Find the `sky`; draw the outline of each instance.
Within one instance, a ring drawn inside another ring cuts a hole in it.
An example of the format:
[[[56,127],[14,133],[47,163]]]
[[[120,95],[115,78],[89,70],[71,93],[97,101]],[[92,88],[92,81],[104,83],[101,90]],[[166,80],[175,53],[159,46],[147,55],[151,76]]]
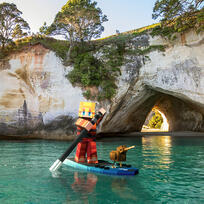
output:
[[[104,23],[105,30],[101,37],[104,37],[112,35],[116,33],[116,30],[123,32],[131,30],[156,23],[152,18],[152,12],[154,4],[157,0],[94,0],[98,3],[97,6],[101,8],[103,14],[107,15],[109,21]],[[0,0],[0,3],[7,2],[16,4],[17,8],[23,13],[22,16],[28,23],[30,27],[32,32],[37,33],[45,21],[49,26],[53,22],[54,18],[58,11],[60,11],[62,7],[68,0]]]

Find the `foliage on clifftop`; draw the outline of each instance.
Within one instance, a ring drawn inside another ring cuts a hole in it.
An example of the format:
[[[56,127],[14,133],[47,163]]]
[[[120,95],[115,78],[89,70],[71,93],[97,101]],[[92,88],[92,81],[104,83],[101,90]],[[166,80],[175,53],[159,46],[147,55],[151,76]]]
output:
[[[58,40],[42,35],[36,35],[28,37],[18,40],[6,47],[3,52],[0,52],[0,59],[2,59],[14,52],[19,52],[30,46],[35,45],[39,43],[45,47],[55,52],[58,57],[60,57],[65,65],[71,64],[75,67],[67,76],[73,85],[78,85],[83,87],[84,89],[88,87],[97,87],[98,91],[98,95],[93,95],[90,90],[84,92],[84,96],[89,99],[94,99],[101,100],[110,99],[114,96],[117,87],[116,82],[117,78],[120,74],[120,68],[127,60],[125,56],[129,55],[144,56],[153,50],[164,50],[164,46],[149,46],[148,40],[144,41],[145,40],[140,39],[140,36],[147,36],[146,33],[153,27],[157,26],[157,24],[145,27],[106,38],[93,41],[90,42],[76,43],[72,51],[71,55],[71,59],[67,62],[67,55],[69,48],[69,41]]]
[[[133,62],[132,56],[136,57],[139,62],[138,65],[134,65],[133,69],[139,69],[145,62],[149,58],[145,55],[154,50],[164,51],[164,46],[160,45],[149,46],[149,33],[153,36],[158,35],[169,39],[174,37],[174,33],[183,33],[195,27],[198,32],[204,30],[204,17],[203,0],[182,0],[157,0],[153,12],[153,19],[161,17],[161,23],[156,24],[123,33],[119,33],[109,37],[93,41],[89,41],[94,37],[99,37],[104,29],[102,25],[108,19],[102,13],[101,9],[96,7],[97,3],[91,0],[69,0],[57,14],[53,23],[49,27],[45,24],[41,28],[39,33],[49,35],[61,35],[65,36],[66,41],[58,40],[37,34],[33,36],[27,37],[13,42],[13,39],[22,37],[23,31],[28,25],[21,18],[22,28],[18,26],[13,28],[13,35],[7,37],[7,41],[4,43],[6,37],[2,43],[0,53],[0,59],[5,59],[10,53],[21,51],[27,47],[40,43],[45,47],[55,52],[58,57],[60,57],[65,65],[71,64],[75,67],[67,76],[73,85],[79,85],[85,89],[93,87],[98,89],[98,95],[92,93],[89,89],[84,94],[85,98],[102,100],[111,99],[115,94],[117,86],[117,78],[120,74],[120,67],[125,63],[129,63]],[[20,14],[14,4],[2,3],[3,6],[14,8],[8,13],[6,8],[6,13],[2,18],[2,22],[6,21],[5,15],[13,17],[13,12],[19,14],[14,16],[16,20]],[[9,30],[11,26],[8,26],[5,30]],[[15,38],[10,38],[14,35]]]
[[[19,52],[26,48],[27,47],[38,44],[39,43],[45,47],[46,48],[51,50],[55,52],[57,56],[61,58],[63,60],[65,60],[66,56],[67,51],[68,53],[69,47],[69,43],[68,41],[53,39],[55,38],[51,38],[40,35],[34,35],[32,36],[26,37],[15,41],[9,45],[4,48],[3,50],[0,50],[0,59],[4,59],[6,57],[10,54],[15,52]]]
[[[190,1],[186,0],[181,1],[177,0],[157,0],[154,7],[152,15],[153,19],[157,19],[159,16],[161,19],[161,24],[154,28],[153,27],[152,36],[159,35],[170,40],[175,38],[175,34],[178,33],[183,33],[193,29],[198,33],[202,31],[204,31],[204,1],[202,0],[194,0]]]
[[[97,87],[99,92],[97,96],[92,94],[89,90],[84,93],[84,96],[89,99],[95,99],[100,100],[111,99],[114,95],[116,91],[117,86],[116,84],[117,78],[120,74],[120,67],[125,63],[129,63],[132,61],[126,56],[143,56],[143,60],[148,53],[154,50],[164,51],[164,46],[160,45],[156,46],[149,46],[149,38],[147,33],[150,29],[157,25],[151,25],[151,26],[129,32],[123,33],[106,38],[93,41],[89,43],[78,44],[72,51],[71,59],[74,65],[74,69],[67,76],[70,81],[75,85],[80,85],[85,88],[86,87]],[[141,63],[145,63],[145,59]],[[135,67],[136,70],[140,67]]]

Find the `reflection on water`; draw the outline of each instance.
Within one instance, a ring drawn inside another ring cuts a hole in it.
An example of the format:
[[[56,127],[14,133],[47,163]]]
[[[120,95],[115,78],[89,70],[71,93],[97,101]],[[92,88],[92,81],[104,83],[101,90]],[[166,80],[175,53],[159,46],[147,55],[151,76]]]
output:
[[[127,182],[128,184],[127,178],[114,178],[112,179],[111,188],[113,193],[115,193],[115,194],[118,198],[126,200],[129,199],[133,201],[137,201],[138,200],[137,196],[134,195],[133,190],[132,188],[128,187],[128,186]]]
[[[53,177],[49,170],[49,168],[56,159],[66,150],[70,143],[68,142],[44,141],[0,141],[0,203],[5,204],[76,204],[85,203],[102,204],[111,204],[115,203],[120,204],[126,203],[130,204],[141,203],[204,203],[204,138],[192,138],[160,136],[149,136],[147,137],[123,138],[106,141],[98,141],[97,145],[99,158],[105,160],[109,159],[109,152],[116,149],[120,145],[130,146],[135,145],[136,147],[127,153],[127,164],[130,164],[140,170],[138,175],[129,177],[118,177],[77,171],[64,165],[63,164],[58,173]]]
[[[94,189],[96,185],[98,179],[96,175],[89,173],[85,174],[81,174],[81,176],[79,172],[74,172],[74,182],[75,183],[71,184],[71,188],[76,192],[82,195],[83,195],[84,198],[86,198],[86,196],[93,192]]]
[[[71,185],[66,187],[70,191],[67,191],[67,199],[65,203],[76,203],[76,198],[72,196],[75,194],[77,195],[77,203],[81,203],[85,204],[90,203],[113,203],[112,201],[118,202],[122,200],[126,201],[128,200],[136,202],[140,199],[137,195],[134,194],[134,190],[129,183],[129,181],[130,181],[128,177],[111,176],[95,174],[91,173],[79,172],[81,171],[74,170],[73,177],[73,181]],[[109,190],[104,195],[104,188]],[[99,197],[101,193],[102,197]],[[58,178],[59,180],[60,182],[60,178]]]
[[[161,137],[142,137],[142,148],[144,163],[144,167],[147,168],[152,168],[165,169],[170,167],[169,165],[173,162],[171,158],[171,147],[172,149],[171,140],[172,138],[169,136],[163,136]]]
[[[141,138],[142,140],[142,144],[147,147],[150,146],[156,146],[156,145],[160,147],[168,147],[168,148],[172,146],[171,143],[172,137],[170,136],[145,136]]]
[[[73,173],[73,178],[71,183],[70,185],[70,182],[65,183],[68,185],[61,186],[65,189],[68,189],[66,197],[66,201],[62,203],[64,203],[68,204],[69,203],[76,203],[77,200],[77,203],[82,203],[86,204],[89,203],[90,199],[95,201],[96,200],[95,193],[92,192],[95,190],[95,189],[98,179],[97,175],[75,171]],[[59,180],[63,178],[58,178]],[[62,183],[63,185],[63,182]]]

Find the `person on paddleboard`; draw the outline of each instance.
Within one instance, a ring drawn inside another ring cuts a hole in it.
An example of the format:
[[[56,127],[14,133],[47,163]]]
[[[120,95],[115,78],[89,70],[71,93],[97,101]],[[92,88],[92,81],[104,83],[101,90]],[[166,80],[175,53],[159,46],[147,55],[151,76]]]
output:
[[[101,117],[91,129],[88,133],[86,137],[85,137],[78,143],[75,157],[75,161],[79,163],[86,163],[84,162],[91,163],[98,163],[97,154],[96,141],[95,143],[96,135],[96,128],[99,123],[103,117]],[[94,118],[95,114],[95,105],[97,105],[93,102],[80,102],[79,113],[79,117],[75,124],[77,127],[77,136],[79,135],[86,125],[88,123]],[[87,159],[86,157],[87,154]]]

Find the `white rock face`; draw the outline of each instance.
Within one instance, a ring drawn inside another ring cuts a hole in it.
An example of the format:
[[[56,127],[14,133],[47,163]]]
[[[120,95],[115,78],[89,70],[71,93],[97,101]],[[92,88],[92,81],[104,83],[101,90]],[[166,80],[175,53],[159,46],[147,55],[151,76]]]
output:
[[[148,54],[149,60],[145,60],[145,62],[142,66],[138,66],[139,57],[135,57],[135,61],[130,65],[125,64],[122,68],[122,74],[119,79],[118,84],[119,88],[111,106],[110,113],[107,117],[103,127],[103,131],[108,132],[140,131],[145,119],[155,104],[165,113],[172,130],[191,130],[204,131],[203,121],[204,107],[204,33],[197,34],[192,31],[184,35],[178,35],[176,41],[170,43],[158,36],[154,38],[150,37],[149,42],[150,45],[167,45],[165,52],[154,51]],[[165,103],[170,105],[165,108],[161,101],[165,101]],[[159,99],[165,96],[165,100],[161,100]],[[161,104],[156,104],[158,100]],[[176,112],[180,112],[179,116]]]
[[[20,53],[11,55],[8,68],[3,67],[2,71],[0,71],[0,80],[1,84],[0,89],[0,114],[6,111],[12,111],[17,113],[19,110],[23,108],[24,101],[26,102],[27,110],[33,117],[38,117],[40,113],[45,125],[59,116],[69,116],[75,118],[78,114],[78,108],[80,101],[86,101],[82,94],[82,90],[78,87],[73,87],[66,77],[68,73],[73,68],[63,66],[61,61],[55,54],[55,53],[46,49],[40,45],[35,45],[27,51]],[[9,112],[7,112],[7,120],[5,120],[5,115],[1,118],[1,122],[9,123]],[[24,116],[20,116],[16,118],[17,124],[19,119]]]
[[[143,66],[140,73],[140,77],[143,78],[143,83],[155,89],[161,89],[162,92],[171,94],[177,96],[181,98],[187,98],[190,100],[203,104],[204,102],[204,45],[203,41],[204,35],[197,35],[191,32],[190,34],[187,34],[186,39],[185,46],[181,42],[174,46],[167,49],[165,53],[153,52],[149,55],[151,61]],[[154,42],[153,38],[151,43],[155,43]]]
[[[173,130],[183,129],[188,126],[190,130],[204,131],[204,53],[204,33],[198,35],[192,31],[184,35],[179,36],[175,42],[170,43],[159,37],[152,38],[151,36],[135,37],[133,44],[146,47],[149,45],[167,45],[165,52],[154,51],[148,54],[149,60],[143,56],[126,56],[126,58],[131,58],[132,62],[124,64],[121,68],[122,75],[118,78],[117,86],[118,85],[117,93],[110,104],[106,102],[103,103],[104,108],[108,111],[100,131],[103,132],[114,132],[139,131],[152,107],[156,104],[159,110],[165,114],[169,123]],[[67,136],[73,134],[74,120],[78,114],[78,108],[80,101],[86,101],[82,94],[81,88],[72,86],[65,76],[72,70],[72,67],[65,67],[55,53],[46,49],[40,45],[36,45],[20,53],[9,55],[9,63],[0,63],[0,126],[1,134],[6,135],[17,135],[28,134],[28,127],[34,128],[34,135],[37,137],[66,139]],[[190,120],[194,122],[188,125]],[[43,124],[46,128],[40,128]],[[174,121],[178,121],[177,125]],[[20,127],[21,131],[17,131]]]
[[[120,68],[122,74],[119,79],[118,84],[119,89],[116,98],[120,98],[122,94],[126,93],[130,85],[131,77],[139,78],[138,83],[142,83],[154,89],[161,89],[161,91],[180,95],[184,95],[191,100],[204,104],[204,63],[204,33],[198,34],[191,32],[186,34],[185,39],[185,45],[181,41],[181,36],[179,36],[173,45],[169,45],[165,52],[154,51],[147,55],[151,59],[144,64],[138,71],[137,68],[137,63],[135,63],[138,58],[135,59],[134,63],[132,63],[132,69],[129,69],[127,64]],[[163,45],[168,44],[160,37],[156,37],[149,40],[150,45]],[[134,71],[140,73],[135,76],[130,73]]]

